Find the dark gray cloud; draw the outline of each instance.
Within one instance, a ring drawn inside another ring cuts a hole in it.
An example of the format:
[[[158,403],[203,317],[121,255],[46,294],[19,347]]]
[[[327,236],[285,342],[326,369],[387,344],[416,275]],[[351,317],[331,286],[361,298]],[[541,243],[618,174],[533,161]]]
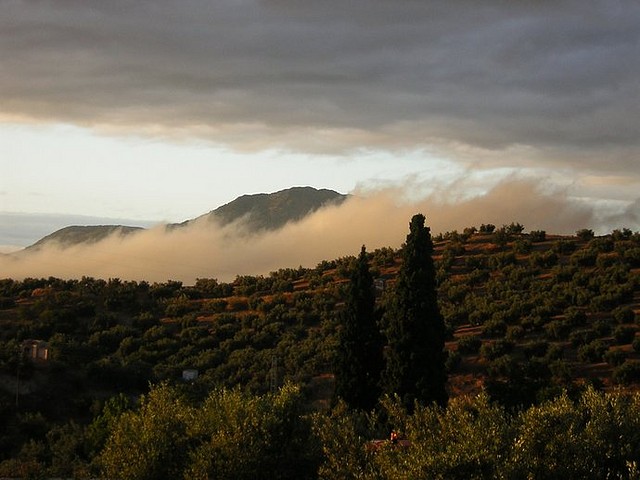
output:
[[[302,151],[431,147],[453,153],[477,149],[485,154],[526,147],[533,162],[579,167],[595,171],[640,173],[640,61],[640,4],[634,0],[558,1],[508,1],[324,0],[216,0],[150,1],[10,0],[0,3],[1,117],[64,121],[85,125],[200,136],[242,148],[288,148]],[[508,162],[526,161],[526,155]]]

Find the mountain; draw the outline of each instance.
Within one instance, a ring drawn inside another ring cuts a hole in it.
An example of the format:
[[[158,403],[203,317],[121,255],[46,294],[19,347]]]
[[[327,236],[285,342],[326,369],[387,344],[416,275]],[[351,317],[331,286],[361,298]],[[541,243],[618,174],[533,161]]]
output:
[[[46,236],[27,248],[28,250],[41,248],[46,245],[57,244],[64,248],[71,247],[75,245],[96,243],[111,235],[115,234],[124,237],[138,232],[144,230],[144,228],[118,225],[99,225],[97,226],[71,226],[63,228],[51,234]]]
[[[327,189],[316,189],[312,187],[293,187],[279,192],[244,195],[199,217],[177,224],[166,225],[170,229],[184,227],[194,222],[203,220],[225,225],[242,220],[248,234],[271,230],[276,230],[288,223],[297,221],[325,206],[338,205],[349,196]],[[44,237],[24,250],[35,250],[54,243],[65,248],[80,244],[88,244],[95,243],[111,235],[116,234],[124,237],[143,230],[145,228],[119,225],[101,225],[97,226],[68,226]]]
[[[341,204],[348,196],[328,189],[317,189],[310,187],[294,187],[270,194],[244,195],[200,217],[180,224],[184,225],[204,219],[224,225],[226,225],[242,219],[249,233],[254,233],[267,230],[276,230],[288,223],[297,221],[325,206]]]

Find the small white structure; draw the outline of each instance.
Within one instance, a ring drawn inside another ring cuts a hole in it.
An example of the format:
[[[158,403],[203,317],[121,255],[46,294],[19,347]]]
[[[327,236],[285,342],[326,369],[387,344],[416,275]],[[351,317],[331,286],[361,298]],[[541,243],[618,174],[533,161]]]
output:
[[[34,361],[39,362],[46,362],[49,358],[49,348],[47,342],[40,340],[27,339],[23,343],[23,350],[24,356]]]
[[[193,381],[197,379],[199,373],[197,369],[184,369],[182,373],[182,379],[185,381]]]

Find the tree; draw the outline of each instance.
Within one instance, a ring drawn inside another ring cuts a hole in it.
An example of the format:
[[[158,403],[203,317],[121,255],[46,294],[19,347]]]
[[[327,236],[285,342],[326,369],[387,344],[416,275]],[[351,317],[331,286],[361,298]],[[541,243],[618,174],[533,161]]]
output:
[[[445,387],[446,382],[445,355],[444,351],[445,329],[444,321],[437,304],[436,281],[434,263],[432,257],[433,245],[429,228],[425,226],[425,216],[417,213],[411,220],[409,233],[402,251],[402,264],[397,278],[395,292],[385,318],[388,345],[386,353],[386,366],[383,380],[386,393],[397,394],[407,409],[412,410],[415,401],[424,404],[436,403],[441,406],[446,406],[448,397]]]
[[[188,442],[187,431],[188,422],[193,417],[191,410],[173,388],[165,384],[153,388],[148,395],[142,397],[139,411],[127,411],[119,415],[113,426],[105,447],[98,460],[105,478],[123,478],[145,480],[165,478],[178,478],[186,462]]]
[[[368,258],[365,247],[364,245],[351,273],[340,339],[340,345],[335,372],[336,378],[335,394],[344,400],[349,407],[358,409],[369,410],[375,406],[380,393],[380,375],[383,367],[382,342],[378,326],[373,279],[369,269]]]

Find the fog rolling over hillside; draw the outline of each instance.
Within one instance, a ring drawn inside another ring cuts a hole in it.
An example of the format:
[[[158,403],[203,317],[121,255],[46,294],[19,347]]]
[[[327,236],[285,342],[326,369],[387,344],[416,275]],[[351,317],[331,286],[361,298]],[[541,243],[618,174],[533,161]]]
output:
[[[168,228],[161,226],[126,236],[114,234],[94,244],[78,244],[64,249],[54,244],[33,252],[0,257],[0,278],[46,277],[77,278],[84,276],[154,281],[180,280],[187,284],[193,283],[196,278],[216,278],[222,281],[232,280],[236,275],[265,274],[284,267],[313,266],[323,260],[356,254],[364,243],[369,250],[386,246],[399,247],[404,240],[409,219],[416,212],[424,213],[433,233],[488,223],[499,225],[516,221],[522,223],[526,230],[541,229],[554,233],[572,233],[581,228],[593,228],[603,233],[615,227],[624,226],[638,230],[638,218],[633,210],[622,212],[615,217],[601,218],[589,207],[569,197],[562,191],[548,191],[542,184],[511,178],[478,197],[465,198],[460,190],[459,201],[453,201],[452,189],[445,195],[439,191],[415,201],[405,200],[409,185],[367,192],[356,192],[339,204],[331,204],[319,209],[297,222],[289,223],[282,228],[246,236],[246,225],[242,219],[223,225],[206,217],[188,223],[182,228]]]
[[[192,226],[198,223],[208,222],[217,228],[236,223],[238,234],[241,230],[249,236],[281,228],[292,222],[296,222],[323,207],[341,204],[348,196],[328,189],[316,189],[312,187],[294,187],[269,194],[264,193],[242,196],[206,214],[178,224],[166,224],[167,230]],[[76,225],[62,228],[42,238],[26,249],[37,250],[46,247],[56,247],[64,249],[74,246],[94,244],[111,236],[123,237],[142,232],[144,228],[119,225]]]

